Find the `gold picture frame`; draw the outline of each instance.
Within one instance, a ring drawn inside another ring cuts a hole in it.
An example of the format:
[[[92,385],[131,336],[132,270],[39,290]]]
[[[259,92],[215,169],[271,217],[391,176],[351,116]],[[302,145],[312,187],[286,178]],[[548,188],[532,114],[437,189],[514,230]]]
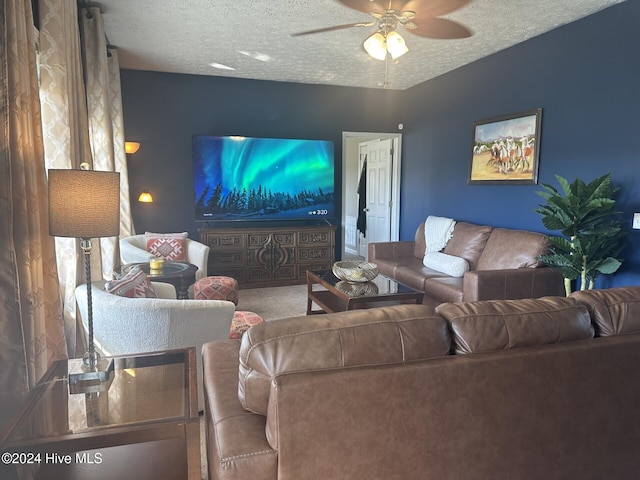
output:
[[[472,140],[471,157],[468,180],[468,184],[506,184],[535,185],[538,181],[539,152],[540,146],[541,108],[474,122],[472,132]]]

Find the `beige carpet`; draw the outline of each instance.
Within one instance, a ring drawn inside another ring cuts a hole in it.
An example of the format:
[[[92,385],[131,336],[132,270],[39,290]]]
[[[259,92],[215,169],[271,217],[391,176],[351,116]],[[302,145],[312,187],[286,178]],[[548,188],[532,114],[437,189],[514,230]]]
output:
[[[254,312],[263,317],[266,321],[304,315],[306,314],[307,285],[293,285],[295,286],[273,287],[250,289],[241,289],[239,292],[239,302],[237,310],[245,310]]]
[[[268,321],[291,317],[306,315],[306,309],[307,289],[306,285],[294,285],[296,286],[274,287],[251,289],[241,289],[239,292],[239,302],[236,310],[245,310],[254,312],[258,314]],[[202,479],[207,480],[206,439],[204,428],[204,417],[201,415],[201,453]]]

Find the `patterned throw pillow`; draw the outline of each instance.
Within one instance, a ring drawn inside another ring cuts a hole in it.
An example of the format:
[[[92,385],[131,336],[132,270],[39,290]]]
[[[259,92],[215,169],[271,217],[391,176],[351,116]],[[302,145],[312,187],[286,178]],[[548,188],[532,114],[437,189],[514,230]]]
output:
[[[132,268],[127,274],[118,279],[107,282],[105,286],[105,290],[110,293],[121,296],[131,298],[158,298],[151,283],[147,278],[146,274],[137,266]]]
[[[186,253],[185,240],[188,236],[187,232],[167,234],[161,234],[149,232],[145,232],[145,236],[147,251],[153,255],[168,261],[186,261]]]

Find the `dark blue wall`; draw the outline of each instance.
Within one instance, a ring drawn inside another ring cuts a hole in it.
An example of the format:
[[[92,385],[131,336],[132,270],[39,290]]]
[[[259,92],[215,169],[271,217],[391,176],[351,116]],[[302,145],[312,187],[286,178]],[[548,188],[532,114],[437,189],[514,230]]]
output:
[[[619,202],[623,220],[629,232],[625,263],[618,274],[599,281],[599,286],[640,284],[640,232],[629,229],[633,211],[640,211],[640,191],[637,141],[640,131],[640,63],[635,52],[640,45],[640,0],[631,0],[401,92],[180,75],[123,70],[122,77],[126,138],[142,142],[140,151],[128,159],[132,196],[149,187],[157,201],[148,205],[131,202],[136,230],[185,231],[197,236],[194,223],[190,140],[193,134],[226,134],[327,139],[335,141],[338,161],[342,152],[341,137],[343,131],[392,132],[403,122],[401,239],[412,239],[417,225],[428,215],[439,215],[482,224],[545,231],[535,210],[540,203],[539,186],[495,185],[467,185],[473,121],[542,107],[542,120],[539,181],[556,185],[555,174],[589,181],[610,171],[615,185],[621,187]],[[342,173],[336,173],[339,186]]]
[[[615,278],[602,279],[600,286],[640,284],[640,231],[630,231],[632,213],[640,210],[640,152],[634,141],[640,136],[640,65],[634,52],[640,45],[640,1],[632,0],[535,38],[405,91],[402,122],[405,126],[403,138],[403,173],[401,238],[412,238],[417,224],[430,214],[450,217],[476,223],[546,232],[535,210],[542,200],[535,192],[540,186],[488,185],[467,185],[473,122],[492,117],[542,107],[542,126],[539,171],[539,181],[557,186],[556,173],[570,180],[581,178],[586,182],[611,171],[614,184],[621,188],[618,200],[623,220],[630,232],[625,264]],[[422,192],[417,201],[415,192]]]
[[[198,134],[321,139],[334,141],[335,147],[337,190],[341,184],[342,131],[388,132],[397,129],[397,115],[394,111],[402,92],[236,79],[123,70],[121,74],[125,128],[127,140],[140,141],[141,147],[137,153],[128,156],[132,209],[136,231],[189,231],[191,238],[197,238],[197,227],[194,221],[194,203],[191,138]],[[149,189],[155,201],[150,204],[141,204],[135,200],[143,189]]]

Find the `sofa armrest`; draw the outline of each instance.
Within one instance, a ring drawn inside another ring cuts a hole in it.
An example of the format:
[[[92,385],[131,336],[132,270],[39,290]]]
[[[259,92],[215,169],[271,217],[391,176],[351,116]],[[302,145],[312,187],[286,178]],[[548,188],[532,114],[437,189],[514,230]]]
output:
[[[368,244],[368,253],[369,257],[368,260],[374,262],[378,258],[392,258],[413,257],[415,245],[415,241],[396,241],[392,242],[374,242]]]
[[[465,273],[463,281],[463,301],[532,298],[547,296],[565,296],[564,282],[561,272],[557,269],[549,267],[527,268],[496,270],[478,270]]]
[[[208,478],[221,480],[242,479],[277,479],[278,455],[268,444],[265,431],[266,418],[262,415],[252,413],[245,410],[238,399],[238,354],[240,342],[236,340],[219,340],[206,343],[202,347],[204,395],[205,399],[205,418],[207,461],[209,473]]]

